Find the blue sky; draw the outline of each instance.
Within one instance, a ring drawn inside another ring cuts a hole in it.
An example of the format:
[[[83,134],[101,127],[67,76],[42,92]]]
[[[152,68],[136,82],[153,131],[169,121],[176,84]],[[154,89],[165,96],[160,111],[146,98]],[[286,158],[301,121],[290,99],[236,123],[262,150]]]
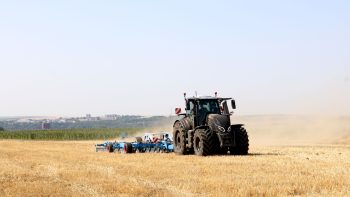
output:
[[[82,1],[0,1],[0,93],[0,116],[35,115],[77,116],[86,114],[99,115],[110,113],[152,115],[169,115],[176,106],[183,107],[183,92],[193,95],[195,91],[203,95],[208,95],[218,91],[220,96],[233,96],[237,101],[237,114],[243,115],[264,114],[323,114],[350,115],[350,11],[350,3],[346,1],[294,1]]]

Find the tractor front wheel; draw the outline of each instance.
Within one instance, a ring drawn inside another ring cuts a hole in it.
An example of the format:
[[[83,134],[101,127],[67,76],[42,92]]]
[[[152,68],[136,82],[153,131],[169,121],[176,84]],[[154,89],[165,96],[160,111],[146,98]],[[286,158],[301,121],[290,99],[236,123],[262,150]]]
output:
[[[206,156],[211,154],[211,146],[212,142],[211,141],[212,139],[210,130],[206,130],[201,129],[197,130],[196,129],[194,136],[194,151],[196,155],[201,156]]]

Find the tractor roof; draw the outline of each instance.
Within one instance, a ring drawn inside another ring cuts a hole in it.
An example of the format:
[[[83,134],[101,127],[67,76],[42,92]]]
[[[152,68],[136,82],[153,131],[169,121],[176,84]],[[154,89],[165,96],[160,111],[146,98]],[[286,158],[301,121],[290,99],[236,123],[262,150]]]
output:
[[[191,97],[186,99],[189,100],[218,100],[222,101],[225,100],[229,100],[233,98],[223,98],[219,97],[205,96],[201,96],[199,97]]]

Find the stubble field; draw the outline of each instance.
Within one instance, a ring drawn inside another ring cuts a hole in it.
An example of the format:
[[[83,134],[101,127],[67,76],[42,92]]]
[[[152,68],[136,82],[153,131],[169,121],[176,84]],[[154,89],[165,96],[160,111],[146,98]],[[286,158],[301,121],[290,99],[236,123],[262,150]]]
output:
[[[248,131],[251,146],[248,156],[215,156],[203,157],[153,153],[141,154],[119,154],[103,152],[95,153],[94,144],[104,140],[84,141],[35,141],[13,140],[0,140],[0,196],[172,196],[350,196],[350,117],[309,117],[287,116],[252,116],[238,117],[232,119],[232,123],[245,123]]]
[[[350,147],[346,145],[290,146],[252,146],[248,156],[217,156],[203,157],[153,153],[141,154],[119,154],[103,152],[94,152],[94,141],[73,141],[69,142],[2,140],[0,144],[0,196],[198,196],[293,196],[297,195],[306,196],[350,196]]]

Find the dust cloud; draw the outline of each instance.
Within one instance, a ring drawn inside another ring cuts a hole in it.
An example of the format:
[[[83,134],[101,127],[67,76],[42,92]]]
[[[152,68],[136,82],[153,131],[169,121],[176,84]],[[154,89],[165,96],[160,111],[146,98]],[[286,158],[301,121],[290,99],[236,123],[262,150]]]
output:
[[[290,145],[313,144],[350,144],[350,117],[330,117],[318,116],[286,115],[260,115],[258,116],[233,116],[231,119],[233,124],[243,123],[248,131],[251,146],[252,145]]]
[[[288,115],[261,115],[239,116],[234,115],[231,118],[231,124],[244,124],[244,127],[247,129],[251,146],[260,145],[268,146],[281,145],[299,145],[322,144],[350,144],[350,117],[346,116],[340,117],[334,116]],[[139,130],[133,135],[126,136],[126,138],[118,138],[114,140],[135,141],[136,136],[142,136],[146,132],[158,133],[159,132],[172,132],[173,119],[171,119],[157,124],[151,127]]]

